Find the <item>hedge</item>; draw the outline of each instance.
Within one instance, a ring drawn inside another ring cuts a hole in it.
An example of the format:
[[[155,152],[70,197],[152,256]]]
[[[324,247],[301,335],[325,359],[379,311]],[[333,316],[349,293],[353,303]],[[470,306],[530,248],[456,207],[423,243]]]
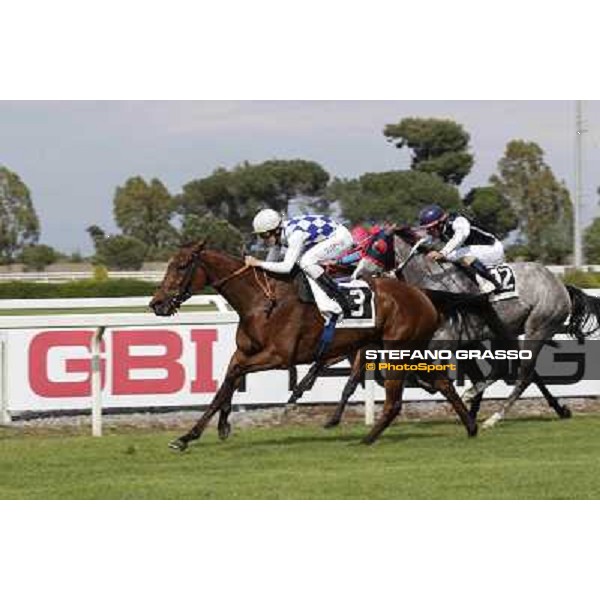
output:
[[[580,288],[600,288],[600,273],[580,270],[570,270],[562,276],[563,282]]]
[[[71,298],[107,297],[149,296],[153,294],[157,287],[156,283],[144,281],[124,279],[116,279],[100,281],[90,279],[72,281],[61,283],[49,283],[16,281],[0,282],[0,299]]]
[[[128,279],[111,279],[99,281],[91,279],[56,283],[45,283],[16,281],[0,282],[0,299],[37,299],[60,298],[126,297],[143,296],[151,296],[158,287],[158,283],[152,282]],[[206,288],[202,293],[207,295],[215,291],[210,288]]]

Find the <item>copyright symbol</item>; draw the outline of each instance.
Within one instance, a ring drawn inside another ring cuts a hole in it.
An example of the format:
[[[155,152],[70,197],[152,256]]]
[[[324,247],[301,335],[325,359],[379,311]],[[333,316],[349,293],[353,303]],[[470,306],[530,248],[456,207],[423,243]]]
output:
[[[365,365],[365,369],[368,371],[374,371],[376,366],[375,363],[366,363]]]

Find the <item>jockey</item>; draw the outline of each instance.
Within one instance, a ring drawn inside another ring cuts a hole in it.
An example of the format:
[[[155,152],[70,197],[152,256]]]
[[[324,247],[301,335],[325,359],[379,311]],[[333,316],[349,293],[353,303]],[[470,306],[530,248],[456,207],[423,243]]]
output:
[[[371,236],[368,230],[359,224],[351,229],[351,234],[353,241],[353,247],[338,258],[336,262],[338,265],[355,267],[364,256],[371,240]]]
[[[419,217],[420,225],[433,238],[445,242],[445,246],[439,251],[432,250],[426,255],[434,261],[447,260],[472,269],[483,278],[492,283],[498,292],[503,288],[488,270],[489,267],[494,267],[504,262],[504,250],[501,242],[492,234],[471,223],[465,216],[455,213],[447,213],[439,206],[434,204],[426,207],[421,211]]]
[[[373,276],[390,269],[394,267],[393,244],[392,232],[389,226],[381,227],[376,225],[371,228],[369,237],[362,253],[361,259],[352,275],[352,279],[358,279],[365,275]]]
[[[258,212],[253,221],[253,229],[270,249],[267,260],[262,261],[250,256],[246,256],[246,265],[261,268],[271,272],[283,274],[291,272],[296,263],[303,271],[323,289],[327,296],[337,302],[345,316],[349,316],[352,310],[349,299],[319,263],[334,259],[353,246],[352,236],[347,228],[327,216],[311,215],[301,215],[284,221],[279,213],[271,209],[265,209]],[[288,246],[282,260],[275,260],[280,257],[283,245]]]

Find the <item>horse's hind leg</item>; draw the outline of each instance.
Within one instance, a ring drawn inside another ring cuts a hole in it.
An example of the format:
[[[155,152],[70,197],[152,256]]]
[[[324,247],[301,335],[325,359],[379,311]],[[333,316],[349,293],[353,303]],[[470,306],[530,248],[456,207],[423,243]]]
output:
[[[465,427],[469,437],[474,437],[477,433],[477,424],[456,392],[452,383],[445,374],[437,373],[433,373],[431,381],[435,389],[443,394],[445,398],[449,401]]]
[[[324,364],[321,362],[315,362],[310,368],[306,375],[302,379],[294,388],[287,402],[288,405],[295,405],[298,399],[300,399],[306,391],[312,388]]]
[[[532,359],[523,359],[519,368],[519,373],[518,380],[507,400],[501,406],[500,410],[496,412],[485,421],[483,425],[485,429],[493,427],[498,422],[503,419],[516,401],[531,383],[535,373],[535,366],[537,358],[541,349],[545,343],[543,339],[537,339],[527,342],[527,349],[532,351]]]
[[[228,438],[231,432],[231,426],[228,419],[232,410],[232,400],[233,392],[237,390],[240,386],[242,379],[243,378],[239,377],[233,382],[233,390],[228,399],[224,403],[219,412],[218,431],[219,438],[224,441]]]
[[[400,412],[402,407],[402,396],[404,384],[404,375],[397,378],[385,380],[385,387],[386,397],[382,413],[380,417],[371,430],[362,440],[364,444],[373,444],[381,434],[393,421]]]
[[[353,361],[349,356],[352,366],[352,371],[344,387],[340,401],[338,403],[334,412],[324,426],[326,428],[332,428],[339,425],[348,400],[353,394],[361,381],[362,377],[360,354],[356,354]]]
[[[556,397],[554,397],[547,387],[540,376],[534,371],[532,382],[537,385],[550,407],[555,411],[559,418],[564,419],[571,418],[572,414],[569,407],[560,403]]]

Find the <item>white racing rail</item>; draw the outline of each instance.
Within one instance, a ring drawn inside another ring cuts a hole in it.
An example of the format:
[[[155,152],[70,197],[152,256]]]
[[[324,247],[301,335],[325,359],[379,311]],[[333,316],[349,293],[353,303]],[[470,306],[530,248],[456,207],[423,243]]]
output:
[[[186,306],[214,307],[213,311],[183,312],[168,318],[158,318],[149,311],[145,313],[128,312],[124,309],[146,307],[150,299],[145,297],[129,298],[60,299],[44,300],[0,300],[0,310],[41,310],[123,308],[124,312],[114,313],[84,314],[53,314],[18,316],[0,315],[0,424],[9,424],[11,420],[9,408],[7,340],[5,332],[12,330],[59,329],[95,329],[91,358],[91,371],[92,435],[99,436],[102,432],[102,415],[103,393],[101,389],[100,344],[106,329],[144,327],[171,327],[179,325],[233,324],[238,322],[238,316],[221,296],[215,295],[193,296],[186,302]],[[368,379],[368,392],[365,396],[365,413],[367,424],[372,423],[374,411],[375,393],[375,384],[373,379]],[[600,296],[600,289],[585,289],[586,294],[593,296]],[[597,386],[593,385],[583,395],[597,395]]]
[[[24,272],[0,272],[0,282],[13,281],[22,281],[52,283],[56,283],[89,279],[93,278],[93,273],[90,271],[60,271]],[[130,279],[155,282],[160,282],[164,276],[164,269],[162,270],[132,271],[109,271],[107,275],[109,279]],[[556,275],[562,275],[573,268],[571,265],[547,265],[547,268]],[[587,272],[600,272],[600,265],[583,265],[580,270]]]
[[[239,319],[237,315],[223,298],[217,295],[193,296],[186,302],[186,306],[213,306],[215,310],[198,312],[181,312],[171,317],[159,318],[149,311],[145,313],[139,313],[59,314],[5,316],[0,314],[0,425],[8,425],[12,422],[9,407],[7,342],[5,332],[12,330],[58,329],[95,329],[91,351],[91,392],[92,436],[102,436],[102,418],[103,392],[101,386],[101,343],[106,330],[113,328],[158,327],[165,326],[237,323]],[[55,310],[66,309],[139,308],[148,306],[150,298],[140,297],[134,298],[47,299],[0,300],[0,310]],[[367,382],[368,392],[365,397],[365,421],[368,426],[374,422],[375,402],[375,383],[372,379]]]
[[[125,298],[77,298],[55,299],[28,299],[0,300],[0,311],[7,310],[44,310],[106,308],[148,308],[151,297],[127,297]],[[231,312],[231,309],[223,297],[216,295],[197,295],[186,301],[186,306],[212,306],[219,312]],[[3,326],[0,322],[0,330]]]
[[[0,273],[0,282],[13,281],[23,281],[47,283],[57,283],[89,279],[93,279],[93,273],[90,271],[58,271],[54,272],[50,271],[36,272],[9,272]],[[164,276],[164,270],[162,271],[109,271],[107,275],[109,279],[130,279],[155,282],[160,282]]]
[[[2,333],[7,330],[96,328],[92,348],[92,435],[102,436],[102,400],[100,362],[100,343],[107,328],[121,327],[192,325],[202,323],[229,323],[238,321],[237,315],[220,295],[199,295],[187,300],[187,306],[214,306],[216,310],[212,312],[180,313],[168,318],[158,318],[150,312],[146,314],[124,313],[76,315],[0,316],[0,375],[2,379],[0,386],[0,424],[7,425],[12,421],[8,407],[6,338]],[[140,307],[147,307],[151,298],[141,297],[128,298],[51,299],[42,299],[0,300],[0,310],[29,310],[89,308]]]

